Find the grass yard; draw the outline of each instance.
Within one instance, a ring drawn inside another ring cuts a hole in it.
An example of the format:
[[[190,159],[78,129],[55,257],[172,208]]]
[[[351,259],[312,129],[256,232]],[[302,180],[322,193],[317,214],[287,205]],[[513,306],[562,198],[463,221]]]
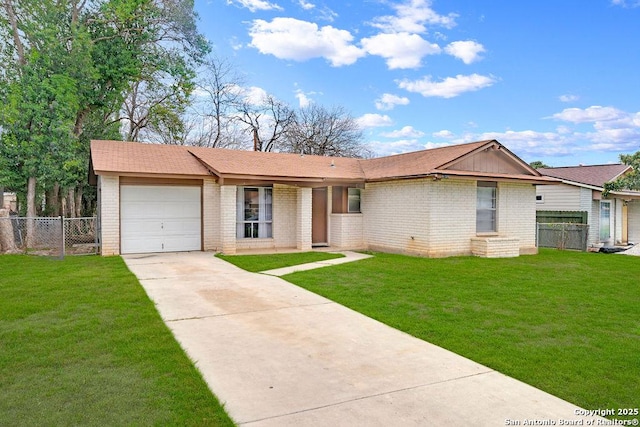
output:
[[[640,263],[640,257],[550,250],[541,250],[539,255],[505,259],[488,259],[473,257],[430,259],[378,253],[371,259],[287,275],[285,279],[410,334],[448,349],[588,409],[611,408],[637,408],[640,403]]]
[[[176,342],[136,279],[119,257],[69,257],[62,261],[39,257],[4,255],[0,257],[0,391],[0,425],[23,426],[46,425],[81,425],[85,426],[136,425],[229,426],[233,424],[196,369]]]
[[[254,272],[258,272],[308,263],[344,257],[344,255],[335,253],[323,252],[304,252],[300,253],[285,253],[261,255],[224,255],[220,254],[216,255],[220,258],[233,264],[247,271]]]

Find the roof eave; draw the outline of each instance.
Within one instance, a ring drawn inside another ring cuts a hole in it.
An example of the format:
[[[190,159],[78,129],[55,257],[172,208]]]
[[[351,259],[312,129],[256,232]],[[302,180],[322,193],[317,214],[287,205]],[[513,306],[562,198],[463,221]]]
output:
[[[613,191],[609,192],[609,195],[617,196],[620,198],[632,200],[636,200],[640,199],[640,192],[628,191]]]
[[[561,183],[561,181],[555,178],[540,176],[517,175],[509,176],[505,174],[499,174],[467,171],[445,170],[438,169],[422,174],[406,175],[387,177],[382,177],[365,180],[368,182],[380,182],[398,180],[432,178],[435,180],[446,179],[452,176],[473,179],[490,179],[499,181],[522,182],[544,185],[552,185]]]
[[[361,178],[327,177],[313,177],[291,176],[274,176],[262,175],[240,174],[219,174],[219,183],[223,185],[230,182],[234,183],[258,181],[288,184],[292,184],[313,186],[315,184],[327,184],[331,183],[344,184],[361,184],[365,182],[365,180]]]
[[[187,174],[155,173],[143,172],[121,171],[113,171],[95,170],[94,172],[96,176],[122,176],[133,177],[156,178],[183,179],[202,179],[212,177],[211,175],[201,174]],[[217,178],[214,175],[213,178]]]
[[[545,185],[552,185],[561,183],[561,180],[554,178],[542,176],[516,175],[503,174],[486,172],[468,171],[444,170],[434,170],[432,173],[441,175],[446,178],[448,176],[452,176],[481,179],[490,179],[502,181],[523,182]]]
[[[564,184],[571,185],[580,187],[596,191],[601,191],[599,192],[605,191],[603,187],[593,185],[565,179],[559,178],[555,178],[559,180]]]

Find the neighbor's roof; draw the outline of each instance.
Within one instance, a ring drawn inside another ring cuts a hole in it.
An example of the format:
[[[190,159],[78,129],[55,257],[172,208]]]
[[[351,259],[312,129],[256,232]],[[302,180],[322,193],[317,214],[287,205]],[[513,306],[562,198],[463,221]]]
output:
[[[593,165],[549,168],[539,168],[538,171],[544,175],[576,183],[588,185],[596,187],[603,188],[605,183],[614,180],[630,169],[630,166],[622,164],[609,164],[607,165]]]
[[[406,178],[456,172],[447,167],[454,162],[485,148],[498,146],[529,172],[525,174],[479,174],[488,177],[531,180],[545,182],[554,180],[540,175],[494,140],[488,140],[371,159],[363,159],[278,153],[271,153],[237,150],[113,141],[91,141],[91,160],[92,172],[98,175],[105,173],[185,176],[199,176],[214,175],[224,179],[254,179],[321,182],[326,181],[338,181],[363,182],[367,180],[378,180]],[[462,171],[456,174],[467,176],[480,176],[477,172]]]

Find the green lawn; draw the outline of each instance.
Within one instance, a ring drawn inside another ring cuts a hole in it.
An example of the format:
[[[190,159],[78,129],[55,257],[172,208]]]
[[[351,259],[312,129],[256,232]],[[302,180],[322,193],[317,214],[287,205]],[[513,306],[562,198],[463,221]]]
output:
[[[375,257],[357,262],[286,275],[285,279],[415,336],[448,349],[588,409],[607,408],[637,408],[640,403],[640,263],[640,257],[548,250],[541,250],[539,255],[505,259],[487,259],[472,257],[429,259],[377,253]]]
[[[252,272],[258,272],[307,263],[327,260],[331,259],[345,257],[341,254],[324,252],[304,252],[300,253],[287,253],[260,255],[218,255],[217,256],[222,259],[236,265],[245,270]]]
[[[229,426],[234,425],[211,393],[199,373],[178,345],[134,276],[119,257],[69,257],[62,261],[38,257],[3,255],[0,260],[0,424],[13,426],[60,425],[102,426],[109,425],[170,425]]]

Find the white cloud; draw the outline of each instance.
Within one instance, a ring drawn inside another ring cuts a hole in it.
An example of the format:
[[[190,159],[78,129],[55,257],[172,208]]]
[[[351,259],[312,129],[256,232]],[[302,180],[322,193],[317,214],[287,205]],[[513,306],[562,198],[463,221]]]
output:
[[[399,139],[401,140],[389,141],[373,141],[368,144],[371,150],[376,153],[377,156],[386,156],[422,150],[424,149],[424,145],[417,140],[413,139]]]
[[[304,0],[299,0],[298,3],[303,9],[308,10],[315,8],[315,5]]]
[[[299,107],[304,108],[310,105],[313,101],[301,90],[297,90],[295,96],[298,100],[299,104]]]
[[[428,149],[439,148],[449,146],[452,144],[448,143],[442,143],[426,142],[422,147],[422,149]]]
[[[440,47],[436,44],[428,42],[418,35],[401,32],[403,33],[385,34],[381,34],[371,37],[362,39],[361,43],[364,49],[370,54],[377,55],[385,58],[389,69],[397,69],[416,68],[420,66],[423,57],[430,54],[437,54],[441,52]]]
[[[631,8],[640,6],[640,0],[634,0],[630,1],[624,0],[612,0],[613,1],[611,3],[615,6],[627,7],[631,7]]]
[[[412,81],[407,79],[402,80],[397,83],[399,87],[408,91],[422,94],[425,97],[433,97],[452,98],[466,92],[475,91],[492,85],[497,81],[492,77],[484,76],[476,74],[470,75],[458,75],[454,77],[448,77],[439,82],[432,81],[431,76],[426,76],[419,80]]]
[[[577,145],[570,137],[560,135],[554,132],[540,132],[532,130],[516,131],[509,130],[505,132],[487,132],[477,135],[473,135],[471,140],[497,139],[512,151],[516,152],[521,156],[559,156],[568,155],[575,152]]]
[[[259,87],[253,86],[241,89],[242,97],[248,102],[254,105],[261,105],[265,99],[268,95],[267,91]]]
[[[579,100],[579,96],[569,94],[560,95],[558,99],[562,102],[568,103],[570,102],[574,102],[578,100]]]
[[[282,59],[286,59],[298,61],[303,61],[313,58],[326,58],[334,67],[352,64],[366,53],[352,44],[353,36],[347,31],[337,29],[331,26],[326,26],[319,28],[317,24],[291,18],[275,18],[270,22],[254,19],[249,32],[252,39],[250,46],[257,48],[262,54],[270,54]]]
[[[376,18],[371,25],[388,33],[402,32],[417,33],[423,33],[427,31],[426,25],[436,25],[451,28],[456,25],[455,20],[457,14],[451,13],[445,16],[437,13],[431,7],[431,1],[427,0],[408,0],[406,2],[392,6],[396,13],[395,15],[384,16]]]
[[[483,45],[474,41],[456,41],[451,43],[445,47],[445,52],[457,58],[462,60],[466,64],[470,64],[481,59],[480,53],[486,52]]]
[[[577,163],[581,157],[591,157],[606,153],[633,153],[640,150],[640,112],[630,113],[611,107],[590,107],[578,113],[574,111],[560,113],[579,123],[592,123],[592,129],[587,132],[577,132],[566,126],[559,126],[555,131],[519,130],[510,130],[490,132],[478,132],[470,131],[457,135],[448,130],[442,130],[431,134],[435,141],[446,139],[446,142],[434,142],[420,143],[417,135],[412,135],[410,125],[399,131],[384,133],[380,136],[400,138],[393,141],[376,141],[370,145],[378,155],[394,154],[474,141],[496,139],[527,161],[550,157],[571,159],[569,163]],[[606,119],[601,121],[594,120],[595,117]]]
[[[559,113],[554,114],[552,117],[559,120],[575,123],[581,123],[598,122],[621,119],[629,115],[628,114],[613,107],[592,106],[585,109],[575,108],[568,108]]]
[[[384,127],[389,126],[393,124],[393,120],[387,115],[368,113],[356,119],[359,125],[362,129],[378,127]]]
[[[424,132],[417,130],[411,126],[404,126],[403,128],[391,132],[383,133],[380,135],[389,138],[418,138],[424,136]]]
[[[454,137],[454,133],[448,130],[440,130],[442,131],[435,132],[431,135],[435,138],[437,138],[450,139]]]
[[[236,51],[237,51],[243,48],[244,47],[242,43],[236,37],[232,37],[229,41],[230,44],[232,49]]]
[[[283,10],[283,8],[277,4],[262,0],[227,0],[228,5],[234,4],[238,4],[242,7],[249,9],[251,12],[255,12],[259,10]]]
[[[411,101],[406,97],[401,97],[393,94],[385,93],[379,98],[375,101],[375,105],[378,110],[390,110],[394,109],[396,105],[408,105]]]

